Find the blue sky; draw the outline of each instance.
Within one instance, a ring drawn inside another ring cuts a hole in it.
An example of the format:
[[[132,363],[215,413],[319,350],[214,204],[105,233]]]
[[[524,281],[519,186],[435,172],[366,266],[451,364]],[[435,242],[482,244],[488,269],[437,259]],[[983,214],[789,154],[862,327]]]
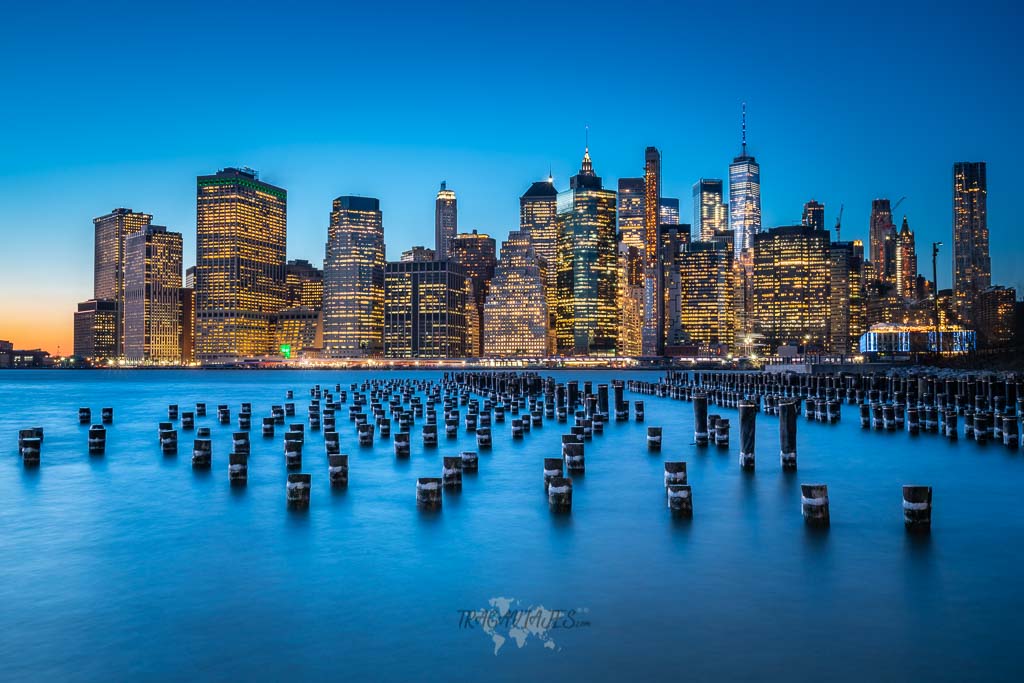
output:
[[[1014,170],[1022,72],[1014,35],[1023,11],[1010,3],[972,2],[943,8],[930,3],[660,3],[639,1],[627,3],[209,3],[19,3],[6,9],[0,31],[2,104],[0,108],[0,285],[0,339],[70,352],[73,305],[92,295],[92,218],[121,205],[154,213],[154,221],[184,233],[187,265],[194,261],[195,176],[229,165],[249,165],[289,191],[289,256],[321,262],[331,199],[345,193],[380,197],[389,255],[432,241],[433,197],[442,179],[459,194],[460,230],[481,229],[501,239],[518,221],[518,195],[552,168],[560,188],[578,166],[587,124],[596,171],[614,188],[617,177],[641,174],[646,144],[662,149],[665,196],[680,196],[684,220],[691,215],[690,187],[698,177],[723,177],[739,146],[739,104],[748,102],[750,148],[761,163],[764,226],[797,223],[804,200],[824,201],[829,226],[844,203],[844,237],[866,239],[870,204],[874,197],[906,198],[899,210],[917,233],[922,271],[930,271],[926,245],[942,239],[939,285],[949,286],[952,163],[957,160],[987,160],[994,281],[1024,287]]]

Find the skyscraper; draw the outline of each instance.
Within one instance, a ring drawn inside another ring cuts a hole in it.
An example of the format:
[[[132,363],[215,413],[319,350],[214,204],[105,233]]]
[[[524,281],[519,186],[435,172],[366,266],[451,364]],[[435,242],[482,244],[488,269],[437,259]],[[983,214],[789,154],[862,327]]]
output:
[[[262,356],[272,351],[271,318],[285,306],[286,290],[285,264],[286,260],[287,194],[284,189],[260,181],[253,170],[226,168],[213,175],[199,176],[197,180],[196,310],[197,358],[202,361]]]
[[[658,231],[661,193],[661,153],[654,147],[647,147],[645,151],[644,198],[645,270],[645,295],[644,322],[642,334],[644,355],[659,356],[664,354],[665,330],[662,268],[660,261],[661,254],[659,230]]]
[[[715,235],[728,229],[728,217],[725,205],[723,201],[723,182],[719,179],[702,179],[693,185],[693,199],[694,215],[693,230],[697,238],[701,241],[712,241]]]
[[[661,197],[659,201],[659,225],[678,225],[680,222],[679,198]]]
[[[625,244],[636,248],[645,254],[645,211],[644,204],[645,184],[643,178],[620,178],[618,182],[617,207],[617,215],[619,239]]]
[[[894,283],[895,277],[895,254],[896,232],[892,217],[891,205],[889,199],[874,199],[872,203],[869,231],[869,238],[870,258],[874,266],[878,280],[885,283]]]
[[[325,251],[324,268],[323,334],[324,354],[333,357],[379,356],[383,350],[385,303],[385,249],[382,216],[378,199],[358,196],[341,196],[334,199]]]
[[[74,355],[86,359],[114,359],[117,355],[116,351],[120,336],[120,329],[118,325],[117,308],[116,302],[112,300],[92,299],[78,304],[74,317]]]
[[[286,263],[286,308],[304,307],[316,311],[321,310],[323,301],[323,271],[315,267],[307,260],[291,260]]]
[[[771,347],[789,343],[801,344],[805,343],[825,347],[827,343],[829,323],[829,299],[831,266],[829,233],[809,226],[787,226],[772,229],[754,236],[753,273],[754,315],[758,329]]]
[[[975,325],[975,304],[980,294],[991,286],[991,264],[989,248],[989,232],[987,222],[987,183],[985,162],[956,162],[953,171],[953,232],[954,306],[962,321],[968,325]]]
[[[690,224],[661,224],[659,228],[659,256],[662,304],[661,308],[663,317],[663,345],[677,345],[682,342],[684,337],[681,322],[680,266],[679,253],[690,242]]]
[[[557,193],[552,176],[546,180],[532,183],[530,187],[520,198],[520,230],[529,235],[536,255],[544,271],[545,283],[545,296],[548,315],[549,349],[554,347],[555,316],[557,309],[557,270],[556,266],[558,231],[557,210]]]
[[[916,299],[918,268],[914,233],[910,230],[906,216],[904,215],[901,228],[896,237],[895,250],[895,265],[896,287],[899,296],[905,300]]]
[[[641,335],[643,320],[644,286],[643,267],[644,260],[640,248],[619,241],[617,268],[617,295],[619,314],[619,331],[616,351],[617,355],[633,357],[642,356],[642,340]]]
[[[557,203],[559,231],[557,257],[558,312],[556,317],[558,353],[571,355],[614,354],[618,327],[615,225],[616,199],[615,192],[603,189],[601,178],[595,175],[587,148],[578,174],[570,179],[570,188],[558,195]]]
[[[94,249],[94,300],[113,300],[115,309],[115,323],[117,330],[112,357],[119,357],[123,355],[124,341],[124,276],[126,265],[125,249],[126,241],[129,236],[137,233],[151,223],[152,215],[125,208],[116,208],[109,214],[93,219],[95,236]],[[104,310],[102,318],[108,313]]]
[[[433,249],[422,246],[414,246],[409,249],[401,253],[400,261],[407,262],[432,261],[436,260],[436,253]]]
[[[703,241],[686,244],[678,256],[680,280],[680,320],[684,339],[706,350],[722,347],[727,351],[734,347],[736,323],[735,318],[735,290],[733,260],[733,245],[721,242]]]
[[[463,266],[471,285],[472,305],[475,309],[475,315],[471,316],[474,324],[468,326],[469,341],[465,354],[472,356],[482,356],[482,325],[484,305],[497,262],[495,240],[486,234],[474,230],[470,233],[459,233],[450,243],[450,260]]]
[[[125,356],[131,362],[180,363],[182,358],[182,235],[160,226],[150,225],[126,239],[125,297]]]
[[[729,228],[734,231],[735,244],[734,249],[735,257],[739,257],[741,252],[752,247],[754,237],[761,229],[760,168],[755,158],[747,154],[745,104],[743,105],[741,154],[735,158],[729,168]]]
[[[541,357],[546,355],[548,346],[548,314],[544,291],[544,272],[534,250],[530,236],[525,231],[511,231],[501,247],[501,255],[487,297],[483,313],[483,355],[498,357]]]
[[[829,334],[828,351],[840,354],[852,354],[857,352],[860,335],[866,331],[866,313],[864,293],[863,244],[859,240],[858,241],[832,242],[830,246],[829,323]]]
[[[467,274],[464,267],[452,261],[428,262],[390,262],[386,264],[385,279],[384,354],[390,358],[460,358],[466,355]]]
[[[802,218],[802,225],[808,226],[818,230],[826,230],[825,223],[825,205],[812,199],[804,204]]]
[[[435,203],[435,259],[440,260],[445,260],[451,257],[451,241],[456,235],[458,231],[457,212],[457,199],[454,191],[447,189],[447,181],[442,181]]]

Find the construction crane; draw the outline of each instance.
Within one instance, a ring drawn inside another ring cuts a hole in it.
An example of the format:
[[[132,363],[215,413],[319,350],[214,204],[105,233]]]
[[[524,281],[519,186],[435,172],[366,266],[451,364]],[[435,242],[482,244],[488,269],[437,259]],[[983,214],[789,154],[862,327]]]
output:
[[[844,204],[841,204],[840,211],[838,215],[835,227],[836,237],[836,241],[839,242],[841,241],[840,236],[841,226],[841,222],[843,214],[844,208]]]
[[[894,216],[897,209],[903,202],[907,197],[903,196],[891,207],[891,211]]]

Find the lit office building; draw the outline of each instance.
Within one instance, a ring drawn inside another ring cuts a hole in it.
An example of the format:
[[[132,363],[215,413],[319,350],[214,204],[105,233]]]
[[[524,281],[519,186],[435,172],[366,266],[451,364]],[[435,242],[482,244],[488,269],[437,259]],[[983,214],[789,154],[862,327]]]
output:
[[[979,343],[986,348],[996,348],[1008,346],[1013,338],[1015,326],[1016,294],[1016,289],[1000,286],[992,286],[981,292],[978,301],[975,306]]]
[[[281,311],[275,316],[274,325],[274,343],[277,354],[284,358],[289,359],[317,352],[323,347],[323,335],[322,312],[305,306],[300,306]]]
[[[285,304],[287,194],[284,189],[260,181],[254,171],[228,168],[215,174],[197,177],[196,313],[196,352],[200,361],[225,360],[266,355],[271,349],[271,319]]]
[[[113,301],[115,305],[118,331],[116,336],[114,352],[108,357],[121,357],[124,353],[124,282],[126,263],[125,247],[127,238],[131,235],[136,234],[151,223],[152,215],[125,208],[116,208],[109,214],[94,219],[94,286],[93,299]]]
[[[804,204],[801,225],[812,227],[816,230],[827,230],[825,223],[825,205],[812,199]]]
[[[971,325],[975,324],[974,305],[980,294],[991,286],[991,264],[989,246],[989,232],[987,222],[987,174],[985,162],[958,162],[954,164],[953,185],[953,283],[955,308],[964,324]]]
[[[86,359],[116,359],[120,335],[120,327],[118,323],[118,311],[117,304],[114,300],[93,299],[78,304],[74,317],[74,355]]]
[[[754,236],[761,231],[760,167],[755,158],[747,154],[745,111],[745,104],[743,114],[741,154],[733,160],[729,168],[729,228],[734,231],[734,255],[738,258],[742,251],[753,248]]]
[[[858,352],[858,340],[866,329],[866,316],[863,273],[863,244],[859,240],[851,242],[833,242],[830,246],[829,334],[828,351],[840,354],[852,354]]]
[[[645,215],[644,204],[645,184],[643,178],[621,178],[618,182],[617,207],[617,215],[619,240],[625,244],[636,248],[643,253],[645,249],[645,230],[644,225]]]
[[[825,347],[828,342],[830,274],[830,241],[828,232],[816,230],[808,226],[785,226],[757,234],[754,240],[753,267],[753,290],[754,316],[759,332],[763,334],[770,347],[791,343]]]
[[[324,266],[323,345],[325,355],[332,357],[374,357],[382,353],[385,306],[385,243],[379,199],[355,196],[340,196],[334,200],[325,252]]]
[[[681,321],[681,310],[680,253],[690,242],[690,224],[661,224],[659,228],[659,261],[661,269],[662,295],[663,299],[661,309],[663,313],[662,323],[663,347],[670,345],[675,346],[685,341]]]
[[[869,227],[869,254],[875,270],[875,275],[879,281],[887,283],[894,283],[896,274],[895,263],[896,230],[893,222],[890,201],[886,199],[874,199],[872,203],[872,208]]]
[[[476,310],[471,317],[474,324],[470,325],[468,331],[471,343],[467,345],[466,354],[472,356],[483,356],[482,341],[482,330],[483,310],[497,262],[495,239],[474,229],[471,233],[460,233],[450,243],[451,252],[449,258],[454,262],[463,266],[471,283],[472,303]]]
[[[570,180],[570,189],[558,194],[557,205],[558,210],[557,291],[556,339],[558,352],[567,355],[613,354],[618,334],[616,228],[616,195],[614,191],[603,189],[601,178],[594,174],[589,150],[585,150],[580,172]]]
[[[715,235],[728,229],[728,218],[727,209],[723,199],[723,182],[719,179],[702,179],[693,185],[693,200],[694,214],[693,227],[694,235],[701,241],[712,241]]]
[[[643,335],[643,356],[660,356],[664,354],[665,331],[663,274],[660,259],[661,254],[659,228],[659,220],[661,193],[661,154],[655,147],[647,147],[645,151],[644,196],[645,282],[645,296]]]
[[[735,318],[736,308],[734,300],[735,294],[733,244],[707,241],[688,243],[678,255],[680,284],[680,322],[684,340],[697,345],[703,350],[723,350],[727,352],[734,347],[736,324]]]
[[[128,237],[126,241],[125,300],[125,356],[130,362],[180,363],[182,354],[182,315],[181,304],[182,282],[182,235],[160,226],[148,225],[143,230]]]
[[[902,299],[911,300],[917,298],[917,284],[918,268],[914,233],[910,230],[906,216],[904,215],[901,228],[896,237],[895,246],[895,278],[896,290]]]
[[[451,261],[428,262],[391,262],[386,265],[385,278],[384,355],[389,358],[428,358],[437,359],[466,357],[467,333],[466,317],[468,276],[464,267]]]
[[[400,261],[405,262],[414,262],[431,261],[436,260],[436,253],[434,249],[429,248],[422,246],[415,246],[402,252],[400,257]]]
[[[529,235],[533,244],[535,253],[544,270],[545,276],[545,298],[548,312],[549,348],[554,348],[555,317],[557,309],[557,274],[556,265],[558,232],[557,211],[557,191],[551,176],[546,180],[532,183],[530,187],[520,198],[520,230]]]
[[[637,357],[642,355],[642,334],[644,293],[643,282],[643,260],[642,253],[638,247],[629,245],[621,241],[618,246],[617,277],[618,306],[620,313],[617,354],[621,356]]]
[[[501,255],[487,297],[483,313],[483,347],[485,355],[497,357],[541,357],[547,355],[548,341],[548,315],[544,291],[544,272],[537,257],[530,237],[525,231],[512,231],[502,244]]]
[[[679,199],[675,198],[661,197],[659,201],[659,223],[662,225],[668,224],[673,225],[678,225],[680,221]]]
[[[447,182],[443,181],[437,194],[435,204],[435,256],[437,260],[445,260],[451,257],[451,242],[455,237],[458,231],[457,210],[457,200],[455,192],[447,188]]]
[[[286,304],[288,308],[305,307],[314,310],[321,310],[323,299],[323,271],[315,267],[308,260],[291,260],[286,263]]]

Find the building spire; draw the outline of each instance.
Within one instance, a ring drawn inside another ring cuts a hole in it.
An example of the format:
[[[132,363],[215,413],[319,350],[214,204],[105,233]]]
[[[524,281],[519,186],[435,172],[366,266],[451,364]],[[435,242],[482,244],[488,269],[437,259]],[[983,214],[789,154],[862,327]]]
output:
[[[747,156],[746,147],[747,147],[746,134],[746,104],[744,101],[742,104],[742,151],[741,156]]]
[[[579,175],[590,176],[594,175],[591,159],[589,153],[589,126],[585,126],[585,151]]]

